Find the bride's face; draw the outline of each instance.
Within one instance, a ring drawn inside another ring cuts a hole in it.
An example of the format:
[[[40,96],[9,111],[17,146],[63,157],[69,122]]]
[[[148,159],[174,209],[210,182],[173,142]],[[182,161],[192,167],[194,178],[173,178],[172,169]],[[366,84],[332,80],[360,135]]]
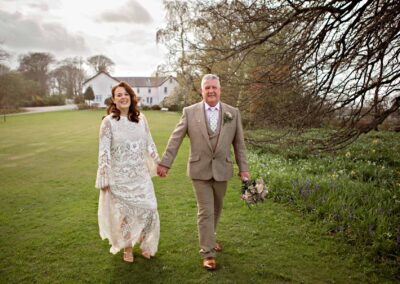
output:
[[[129,109],[131,103],[131,99],[129,93],[122,87],[118,87],[117,89],[116,87],[114,94],[113,101],[116,105],[117,108],[121,111],[125,111]]]

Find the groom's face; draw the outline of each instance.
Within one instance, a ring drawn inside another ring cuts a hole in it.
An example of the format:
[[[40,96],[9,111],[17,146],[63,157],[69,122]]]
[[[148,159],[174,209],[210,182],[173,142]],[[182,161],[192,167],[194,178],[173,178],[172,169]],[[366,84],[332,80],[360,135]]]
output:
[[[208,105],[213,107],[214,106],[219,102],[220,98],[221,91],[218,80],[206,80],[203,84],[202,91],[202,95],[203,99]]]

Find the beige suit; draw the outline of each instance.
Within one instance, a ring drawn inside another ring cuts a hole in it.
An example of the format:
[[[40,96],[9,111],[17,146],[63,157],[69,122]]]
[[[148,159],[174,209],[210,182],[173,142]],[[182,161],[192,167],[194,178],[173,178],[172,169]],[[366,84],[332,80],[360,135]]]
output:
[[[183,109],[183,114],[180,121],[171,135],[166,149],[160,164],[169,168],[171,167],[183,139],[188,134],[190,141],[190,154],[188,164],[188,174],[192,180],[195,193],[197,198],[198,212],[198,219],[200,246],[200,252],[203,257],[214,257],[215,253],[214,249],[215,245],[215,231],[222,208],[223,202],[223,198],[226,192],[227,182],[233,175],[233,163],[231,157],[231,144],[233,147],[236,161],[240,171],[247,172],[248,168],[246,158],[242,124],[239,110],[233,107],[221,102],[221,109],[219,117],[219,125],[215,134],[210,130],[204,108],[204,103],[200,102]]]
[[[242,124],[239,110],[221,102],[221,106],[222,114],[219,119],[222,125],[218,141],[215,150],[213,149],[209,139],[206,118],[204,114],[204,104],[201,102],[184,108],[182,117],[172,134],[169,140],[168,145],[162,159],[160,164],[170,168],[176,156],[178,150],[184,137],[188,134],[191,148],[188,164],[188,174],[192,179],[207,180],[213,178],[217,181],[227,181],[232,177],[233,171],[233,166],[230,153],[231,145],[233,145],[236,160],[240,171],[248,171],[246,158]],[[232,120],[227,120],[228,113],[232,114]]]

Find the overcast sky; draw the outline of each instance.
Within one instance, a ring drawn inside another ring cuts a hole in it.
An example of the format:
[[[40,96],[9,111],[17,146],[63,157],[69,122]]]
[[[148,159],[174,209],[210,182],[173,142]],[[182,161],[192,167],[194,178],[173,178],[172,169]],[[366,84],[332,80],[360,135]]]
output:
[[[156,44],[155,37],[157,29],[162,27],[165,13],[163,9],[162,0],[0,0],[0,40],[3,48],[12,55],[12,59],[8,61],[9,66],[16,68],[18,56],[28,52],[50,52],[59,60],[69,57],[81,56],[85,59],[89,56],[100,54],[107,56],[115,62],[113,76],[150,76],[163,61],[166,52],[164,47]]]

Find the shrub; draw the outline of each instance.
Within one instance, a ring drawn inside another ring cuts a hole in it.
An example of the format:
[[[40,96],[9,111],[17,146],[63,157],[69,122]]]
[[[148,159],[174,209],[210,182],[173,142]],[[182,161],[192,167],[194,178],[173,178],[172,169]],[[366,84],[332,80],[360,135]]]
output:
[[[27,100],[21,103],[22,106],[29,107],[33,107],[50,106],[65,105],[65,96],[61,95],[55,95],[51,96],[42,97],[38,96],[34,96],[29,100]]]
[[[35,96],[33,97],[32,97],[31,101],[26,102],[26,103],[25,107],[26,106],[36,107],[45,106],[44,98],[39,96]]]
[[[265,147],[260,151],[254,148],[249,154],[249,163],[253,178],[262,177],[268,185],[271,199],[276,202],[286,203],[297,208],[307,216],[320,224],[324,225],[330,234],[341,238],[347,242],[362,248],[370,255],[395,262],[400,254],[400,197],[398,193],[400,189],[400,155],[399,134],[391,132],[379,132],[365,135],[346,149],[333,153],[325,153],[315,156],[309,154],[301,155],[291,155],[292,149],[287,148],[287,155],[281,149],[267,153],[270,148]]]
[[[77,105],[79,110],[84,110],[91,109],[91,108],[88,104],[84,103],[80,103]]]
[[[55,95],[53,96],[49,96],[44,98],[44,102],[46,106],[50,106],[65,105],[65,96],[61,95]]]
[[[167,109],[170,111],[177,112],[182,110],[182,108],[180,106],[176,105],[172,105]]]
[[[8,114],[19,113],[24,112],[24,110],[17,108],[13,108],[13,107],[11,108],[0,108],[0,121],[4,120],[3,116],[2,118],[1,116]]]
[[[74,104],[80,105],[79,104],[85,103],[85,99],[84,96],[80,95],[81,96],[75,96],[74,99]]]
[[[152,105],[151,108],[151,110],[161,110],[161,107],[158,105]]]

